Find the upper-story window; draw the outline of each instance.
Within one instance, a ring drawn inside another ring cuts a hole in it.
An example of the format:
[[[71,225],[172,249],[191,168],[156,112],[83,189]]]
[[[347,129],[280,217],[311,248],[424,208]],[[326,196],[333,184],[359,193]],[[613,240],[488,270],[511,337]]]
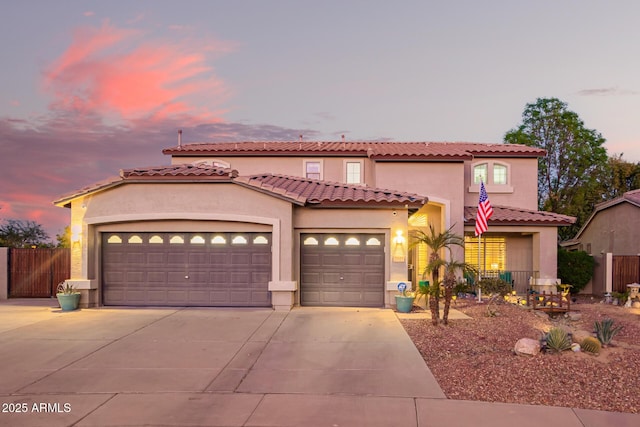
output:
[[[193,164],[198,165],[205,165],[222,168],[230,168],[230,163],[228,162],[217,159],[207,159],[205,160],[199,160],[193,163]]]
[[[360,184],[363,182],[362,177],[362,173],[363,165],[361,161],[345,161],[345,182],[349,184]]]
[[[322,180],[323,179],[322,174],[322,160],[304,160],[304,175],[306,178]]]
[[[480,182],[484,182],[485,186],[487,187],[487,191],[507,192],[508,193],[513,192],[513,188],[511,187],[510,166],[506,163],[495,161],[482,161],[482,162],[470,165],[472,174],[471,179],[471,186],[468,191],[475,192],[479,191],[479,186]]]
[[[488,166],[485,162],[484,164],[475,165],[473,168],[473,183],[479,185],[481,181],[482,182],[487,183],[487,178]]]
[[[507,168],[505,165],[499,164],[494,164],[493,167],[493,183],[496,184],[507,184]]]
[[[473,184],[479,185],[482,180],[485,184],[504,185],[508,184],[508,174],[509,170],[507,165],[495,162],[489,162],[485,163],[477,164],[472,167],[473,175]]]

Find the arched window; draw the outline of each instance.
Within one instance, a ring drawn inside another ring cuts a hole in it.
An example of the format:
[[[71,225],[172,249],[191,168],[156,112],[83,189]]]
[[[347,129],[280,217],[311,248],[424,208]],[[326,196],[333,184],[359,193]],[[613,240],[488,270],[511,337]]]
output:
[[[488,167],[487,163],[482,163],[484,164],[479,164],[474,166],[473,169],[473,183],[479,185],[480,183],[481,182],[488,183]]]
[[[502,185],[507,184],[508,181],[507,176],[507,166],[502,164],[497,164],[497,163],[493,165],[493,184]]]

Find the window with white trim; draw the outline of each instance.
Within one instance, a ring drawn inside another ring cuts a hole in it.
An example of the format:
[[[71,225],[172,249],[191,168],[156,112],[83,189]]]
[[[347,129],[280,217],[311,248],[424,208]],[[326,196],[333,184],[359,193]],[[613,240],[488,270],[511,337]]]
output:
[[[347,184],[362,184],[362,166],[363,166],[361,161],[345,161],[345,180]]]
[[[473,183],[479,185],[481,182],[488,183],[487,179],[488,171],[488,165],[485,163],[477,165],[476,164],[473,168]]]
[[[508,184],[507,183],[507,166],[500,164],[494,164],[493,167],[493,184],[502,185]]]
[[[306,178],[312,179],[323,180],[322,167],[322,161],[318,160],[304,160],[304,173]]]
[[[487,187],[487,191],[510,192],[514,191],[510,184],[510,166],[508,163],[504,163],[497,161],[483,161],[480,163],[471,164],[471,186],[470,191],[475,192],[479,191],[479,186],[480,182],[484,182],[485,186]]]

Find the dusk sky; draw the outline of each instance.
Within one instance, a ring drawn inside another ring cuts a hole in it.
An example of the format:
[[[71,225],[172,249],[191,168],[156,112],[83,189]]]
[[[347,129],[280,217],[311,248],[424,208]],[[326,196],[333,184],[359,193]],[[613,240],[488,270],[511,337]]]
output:
[[[0,34],[2,69],[0,108],[0,219],[29,219],[41,223],[53,239],[69,221],[69,210],[51,205],[58,196],[117,174],[119,169],[169,164],[161,149],[177,144],[177,129],[182,129],[185,143],[230,140],[297,140],[300,133],[308,140],[365,140],[502,142],[505,132],[519,125],[525,105],[541,97],[558,97],[590,127],[603,135],[609,155],[623,153],[626,160],[640,162],[640,1],[545,0],[391,1],[303,1],[215,1],[48,1],[3,1]]]

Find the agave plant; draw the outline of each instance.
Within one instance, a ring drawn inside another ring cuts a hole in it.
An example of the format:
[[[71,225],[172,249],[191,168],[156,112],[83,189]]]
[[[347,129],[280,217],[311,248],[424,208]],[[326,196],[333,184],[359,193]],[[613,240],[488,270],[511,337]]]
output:
[[[553,352],[561,352],[570,349],[572,343],[570,338],[567,332],[560,328],[554,327],[549,330],[545,337],[546,345],[547,349]]]
[[[602,344],[603,348],[610,344],[613,338],[624,327],[620,326],[613,327],[614,320],[607,318],[599,322],[599,321],[594,322],[594,327],[598,339]]]

